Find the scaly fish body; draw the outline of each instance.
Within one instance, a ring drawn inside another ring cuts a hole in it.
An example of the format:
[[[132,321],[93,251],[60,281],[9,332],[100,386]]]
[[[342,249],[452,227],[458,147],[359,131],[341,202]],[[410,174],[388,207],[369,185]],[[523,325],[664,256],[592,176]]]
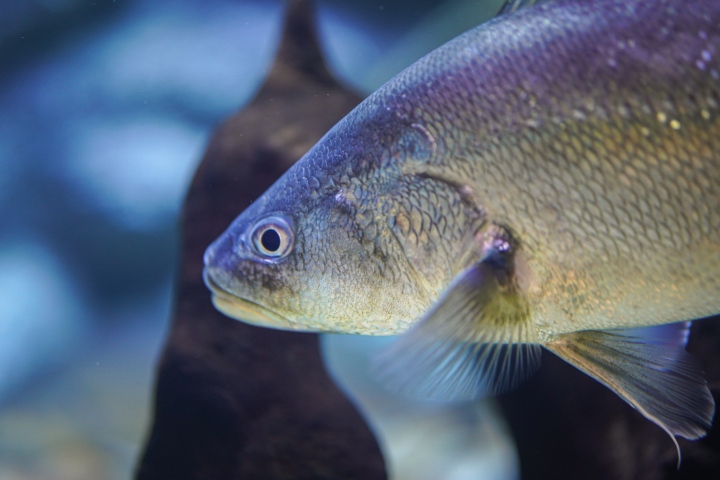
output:
[[[622,2],[632,15],[612,17],[616,4],[591,2],[587,5],[556,6],[544,15],[527,14],[475,31],[440,50],[394,80],[371,100],[378,109],[391,108],[390,121],[404,124],[427,158],[404,158],[399,169],[423,179],[410,179],[420,192],[438,191],[438,181],[470,187],[487,221],[505,225],[521,243],[533,277],[530,287],[535,321],[547,335],[585,329],[648,325],[701,317],[720,312],[720,111],[717,103],[720,98],[720,43],[717,14],[711,18],[671,18],[659,4],[651,1],[638,11]],[[458,273],[451,264],[438,273],[436,261],[422,251],[427,242],[397,227],[403,243],[423,277],[430,278],[435,291]],[[410,230],[427,234],[432,242],[448,242],[441,234],[433,236],[435,212],[409,200],[399,213]],[[662,34],[662,21],[681,32]],[[427,215],[425,227],[421,224],[420,215]]]
[[[242,214],[206,254],[206,278],[218,307],[229,315],[274,327],[380,335],[402,333],[412,327],[389,356],[391,378],[399,379],[411,392],[457,398],[505,390],[536,368],[539,358],[535,346],[542,344],[610,387],[669,433],[696,439],[712,419],[713,401],[699,373],[691,369],[681,385],[665,384],[643,371],[645,360],[672,351],[656,371],[690,362],[683,356],[688,327],[661,328],[649,334],[614,330],[690,320],[720,312],[720,53],[720,2],[612,0],[583,2],[570,0],[545,4],[502,17],[465,34],[433,52],[391,80],[343,120],[261,198]],[[697,411],[681,422],[673,410],[631,381],[646,375],[662,389],[683,388]],[[610,372],[607,366],[618,357],[629,363],[628,370]]]

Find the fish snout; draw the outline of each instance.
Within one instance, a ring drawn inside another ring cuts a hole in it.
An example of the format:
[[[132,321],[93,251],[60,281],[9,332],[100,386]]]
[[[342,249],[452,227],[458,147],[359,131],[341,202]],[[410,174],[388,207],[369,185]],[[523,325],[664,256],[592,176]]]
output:
[[[205,249],[203,260],[205,268],[229,268],[229,263],[237,261],[237,257],[234,237],[227,232],[225,232]]]
[[[216,253],[215,242],[207,247],[205,251],[203,256],[204,272],[206,271],[209,266],[213,264],[213,261]]]
[[[203,257],[204,268],[203,269],[203,280],[206,286],[215,294],[225,294],[228,286],[228,274],[233,271],[234,256],[233,252],[232,241],[227,234],[223,234],[206,248]]]

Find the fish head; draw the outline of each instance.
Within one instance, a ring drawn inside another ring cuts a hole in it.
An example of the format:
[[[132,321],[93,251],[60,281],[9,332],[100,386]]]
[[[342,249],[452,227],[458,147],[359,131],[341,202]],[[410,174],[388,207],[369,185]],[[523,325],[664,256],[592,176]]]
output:
[[[203,278],[206,285],[211,291],[213,304],[220,311],[228,316],[261,326],[283,329],[292,329],[294,324],[290,321],[292,308],[288,303],[278,300],[285,298],[292,289],[287,284],[287,276],[283,267],[295,246],[294,223],[291,217],[279,211],[272,215],[247,219],[242,215],[215,241],[205,250]]]
[[[381,151],[373,152],[362,146],[352,149],[346,137],[342,148],[329,148],[326,144],[335,140],[331,137],[315,147],[261,197],[250,205],[206,251],[204,279],[212,294],[215,307],[230,317],[265,327],[292,330],[390,335],[404,332],[430,303],[426,288],[413,273],[403,248],[393,233],[387,209],[392,207],[382,194],[394,189],[401,176],[398,172],[373,160],[384,156]],[[328,156],[344,151],[345,159],[328,161]]]

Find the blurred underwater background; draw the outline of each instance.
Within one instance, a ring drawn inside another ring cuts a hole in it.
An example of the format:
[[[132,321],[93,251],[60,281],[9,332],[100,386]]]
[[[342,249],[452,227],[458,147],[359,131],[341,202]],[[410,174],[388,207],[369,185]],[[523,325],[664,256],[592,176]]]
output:
[[[561,478],[602,464],[584,478],[607,478],[608,473],[648,471],[646,478],[702,478],[698,472],[720,471],[717,428],[703,444],[681,443],[705,463],[677,472],[669,468],[674,450],[667,437],[594,382],[553,358],[529,384],[501,400],[447,408],[407,403],[380,390],[367,373],[367,358],[383,340],[345,336],[315,336],[257,329],[209,312],[209,296],[199,275],[203,245],[268,184],[360,99],[427,52],[494,15],[503,0],[327,0],[316,2],[318,39],[332,79],[320,72],[312,86],[296,75],[311,60],[303,59],[263,97],[261,87],[271,71],[282,34],[284,3],[279,0],[4,0],[0,5],[0,349],[0,480],[92,480],[188,478],[363,478],[426,479],[519,478],[524,453],[539,457],[522,478],[546,478],[549,470]],[[222,210],[212,222],[185,224],[186,232],[196,228],[197,255],[183,262],[181,222],[183,200],[202,159],[217,161],[195,176],[196,203],[186,205],[185,215],[204,220],[210,207]],[[306,102],[326,91],[330,104],[292,104],[278,114],[268,105],[296,86]],[[695,327],[710,339],[694,347],[708,358],[720,357],[720,327],[703,322]],[[268,119],[252,135],[267,135],[266,145],[243,144],[236,134],[252,122],[237,111]],[[274,114],[289,123],[326,115],[304,126],[313,133],[272,131]],[[224,170],[242,149],[248,152],[248,178]],[[227,194],[232,181],[242,186],[237,198],[220,206],[208,202],[216,189]],[[720,365],[713,364],[707,375],[716,394]],[[206,307],[190,302],[188,291],[202,298]],[[580,455],[611,443],[618,448]],[[265,104],[249,104],[259,92]],[[555,443],[557,456],[545,458]],[[323,371],[322,351],[330,377]]]
[[[0,305],[0,479],[128,479],[136,467],[151,419],[153,376],[168,329],[179,251],[179,219],[182,200],[214,128],[250,100],[266,75],[279,41],[284,4],[280,1],[222,0],[195,2],[188,0],[5,0],[0,9]],[[333,72],[363,96],[426,52],[491,16],[499,1],[480,7],[472,1],[366,2],[346,0],[319,2],[318,23],[324,50]]]

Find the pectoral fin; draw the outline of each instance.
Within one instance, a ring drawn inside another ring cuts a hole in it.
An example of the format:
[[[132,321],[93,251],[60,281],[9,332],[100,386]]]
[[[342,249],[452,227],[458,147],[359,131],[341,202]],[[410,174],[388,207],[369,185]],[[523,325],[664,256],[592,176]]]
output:
[[[710,427],[714,413],[715,405],[700,367],[691,355],[684,350],[689,330],[689,322],[637,329],[576,332],[560,336],[545,346],[560,357],[607,386],[646,417],[658,425],[670,435],[677,446],[674,435],[690,439],[696,439],[705,435]]]
[[[530,319],[529,309],[522,295],[506,283],[507,278],[504,263],[491,255],[460,274],[449,286],[439,300],[417,325],[401,337],[376,360],[379,377],[391,388],[413,396],[438,400],[467,400],[510,390],[539,368],[541,354]]]

